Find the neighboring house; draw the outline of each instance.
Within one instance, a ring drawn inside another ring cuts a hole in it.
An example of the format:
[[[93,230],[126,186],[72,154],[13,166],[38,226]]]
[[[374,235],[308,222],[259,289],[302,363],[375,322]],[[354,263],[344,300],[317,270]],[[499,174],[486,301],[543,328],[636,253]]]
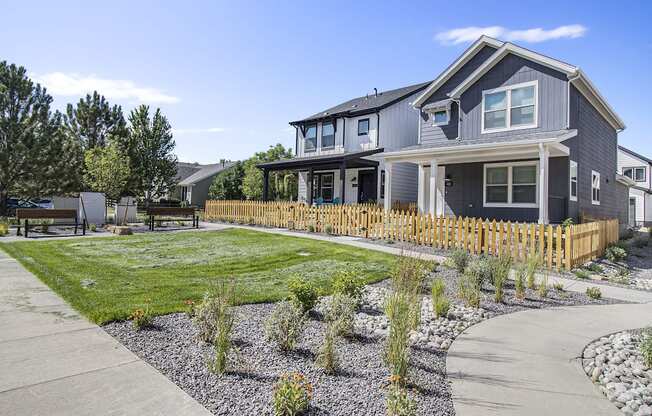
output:
[[[196,163],[190,163],[178,162],[177,176],[178,184],[171,196],[181,201],[193,206],[203,207],[208,197],[208,191],[216,175],[223,170],[233,165],[234,162],[228,161],[223,161],[219,163],[207,165],[200,165]]]
[[[618,159],[618,172],[627,177],[634,182],[629,191],[629,217],[628,224],[631,226],[644,226],[648,227],[652,226],[652,159],[646,157],[630,150],[622,146],[619,146]]]
[[[567,218],[619,218],[623,224],[627,219],[627,179],[617,174],[617,136],[626,126],[584,73],[577,67],[506,42],[483,36],[474,43],[412,102],[419,111],[418,144],[394,150],[387,148],[381,156],[385,162],[385,208],[406,179],[402,173],[404,163],[410,163],[419,170],[413,181],[418,184],[418,206],[421,211],[436,214],[546,223],[558,223]]]
[[[418,136],[417,111],[412,106],[412,102],[430,83],[423,83],[388,91],[377,92],[350,100],[309,117],[289,123],[295,128],[296,140],[296,158],[260,164],[267,185],[270,170],[293,170],[298,172],[298,200],[307,203],[361,203],[383,201],[385,191],[383,161],[377,156],[384,151],[395,151],[407,146],[416,145]],[[394,179],[391,191],[392,200],[415,201],[417,166],[409,163],[397,163],[393,167]],[[266,185],[263,199],[267,199]]]

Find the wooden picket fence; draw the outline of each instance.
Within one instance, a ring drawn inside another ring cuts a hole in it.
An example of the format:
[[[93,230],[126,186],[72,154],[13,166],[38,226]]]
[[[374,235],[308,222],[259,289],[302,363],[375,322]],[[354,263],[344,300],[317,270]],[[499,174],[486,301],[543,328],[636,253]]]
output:
[[[473,254],[503,255],[508,254],[517,260],[525,260],[530,253],[535,253],[543,260],[543,264],[550,269],[570,269],[602,255],[609,244],[616,242],[619,236],[618,220],[614,219],[569,226],[522,223],[444,216],[437,217],[427,214],[420,214],[410,210],[386,210],[376,205],[333,205],[311,206],[294,202],[223,201],[206,201],[205,219],[317,232],[376,239],[393,240],[444,249],[462,248]]]

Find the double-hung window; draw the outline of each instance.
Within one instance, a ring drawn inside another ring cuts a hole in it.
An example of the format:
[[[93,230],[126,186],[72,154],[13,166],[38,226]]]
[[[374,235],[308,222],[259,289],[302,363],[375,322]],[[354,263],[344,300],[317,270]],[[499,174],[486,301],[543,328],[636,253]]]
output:
[[[646,168],[644,167],[633,167],[629,168],[623,168],[623,175],[628,177],[633,180],[637,182],[645,182],[646,180]]]
[[[313,199],[315,200],[321,197],[322,202],[329,203],[333,202],[334,190],[334,173],[316,173],[313,178]]]
[[[483,91],[482,108],[482,133],[487,133],[515,129],[532,128],[537,126],[537,96],[538,82],[534,81],[525,83]]]
[[[330,149],[334,148],[335,144],[335,130],[334,125],[332,121],[322,123],[321,140],[321,149]]]
[[[574,161],[570,161],[570,172],[569,177],[570,181],[570,185],[569,193],[571,201],[577,201],[578,189],[578,164]]]
[[[358,136],[368,135],[369,133],[369,118],[364,118],[366,119],[362,119],[358,120]]]
[[[317,125],[311,125],[306,127],[305,131],[304,140],[304,152],[310,152],[315,151],[317,144]]]
[[[592,171],[592,204],[596,205],[600,205],[600,173],[596,172],[597,171]]]
[[[534,207],[538,206],[538,199],[537,190],[538,188],[537,177],[538,162],[515,162],[511,163],[484,164],[484,207]]]
[[[447,125],[449,122],[449,112],[447,109],[443,109],[439,110],[439,109],[432,113],[433,123],[434,126],[440,126]]]

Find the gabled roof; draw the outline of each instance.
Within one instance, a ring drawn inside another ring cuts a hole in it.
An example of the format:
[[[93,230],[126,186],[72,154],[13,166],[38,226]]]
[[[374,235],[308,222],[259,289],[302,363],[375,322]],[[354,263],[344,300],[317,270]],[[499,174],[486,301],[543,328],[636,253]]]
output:
[[[221,163],[206,165],[200,165],[200,169],[191,175],[180,181],[177,185],[184,186],[188,186],[193,185],[205,179],[215,175],[221,171],[228,168],[234,164],[234,162],[227,162],[223,164]]]
[[[350,117],[372,113],[376,111],[387,107],[425,88],[431,82],[425,82],[391,90],[380,92],[376,95],[374,94],[355,98],[303,119],[290,122],[291,125],[302,124],[308,122],[345,116]]]
[[[619,145],[618,148],[624,152],[629,154],[646,162],[652,165],[652,159],[649,158],[633,151],[629,149]]]
[[[505,43],[487,36],[482,36],[477,40],[455,61],[440,74],[413,103],[414,107],[419,107],[449,79],[467,63],[485,46],[490,46],[496,48],[500,48]]]

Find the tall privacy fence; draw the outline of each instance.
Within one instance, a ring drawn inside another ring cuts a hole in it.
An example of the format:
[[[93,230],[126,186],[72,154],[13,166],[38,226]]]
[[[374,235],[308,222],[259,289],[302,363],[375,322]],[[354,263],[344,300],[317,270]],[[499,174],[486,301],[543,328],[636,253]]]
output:
[[[513,258],[524,260],[529,253],[537,253],[548,268],[569,269],[602,255],[609,244],[617,241],[619,234],[618,220],[614,219],[569,226],[520,223],[457,217],[436,217],[411,211],[395,210],[387,211],[376,205],[342,205],[310,206],[298,203],[285,202],[231,201],[207,201],[205,209],[205,219],[301,230],[367,238],[393,240],[444,249],[462,248],[473,254],[486,254],[493,255],[510,254]]]

